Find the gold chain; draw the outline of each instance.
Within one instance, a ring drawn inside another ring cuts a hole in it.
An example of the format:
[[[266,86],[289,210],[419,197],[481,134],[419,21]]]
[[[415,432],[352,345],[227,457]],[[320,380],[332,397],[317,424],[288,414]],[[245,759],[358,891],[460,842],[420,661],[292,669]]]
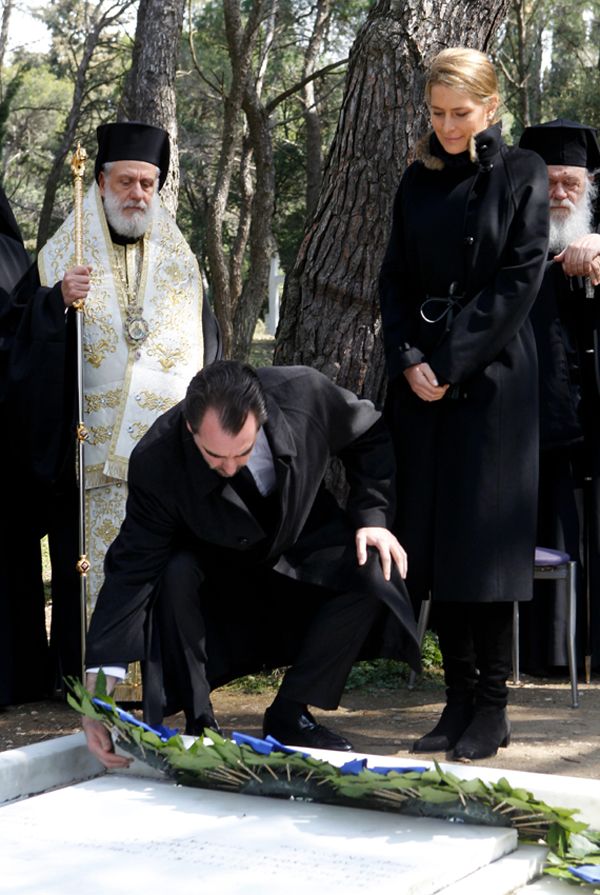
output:
[[[126,266],[128,250],[125,245],[123,253],[125,261],[125,267],[122,261],[120,250],[113,246],[115,265],[119,277],[120,283],[127,300],[127,307],[124,325],[125,338],[130,345],[138,348],[149,336],[149,323],[144,319],[140,303],[140,284],[143,261],[143,250],[144,246],[143,240],[135,245],[140,248],[135,275],[132,279],[132,287],[129,279]]]
[[[133,307],[138,305],[139,301],[139,289],[143,260],[143,239],[135,246],[139,249],[134,281],[130,286],[130,280],[127,274],[126,262],[127,256],[127,246],[113,246],[113,253],[120,284],[127,299],[127,303],[128,307]]]

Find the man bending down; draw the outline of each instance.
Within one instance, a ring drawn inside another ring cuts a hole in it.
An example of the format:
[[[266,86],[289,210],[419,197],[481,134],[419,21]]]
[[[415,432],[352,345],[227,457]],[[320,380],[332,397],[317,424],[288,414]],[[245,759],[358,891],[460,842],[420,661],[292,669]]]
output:
[[[159,724],[164,716],[183,709],[188,733],[199,735],[206,727],[216,729],[209,691],[231,679],[265,668],[289,666],[273,704],[265,711],[263,732],[292,745],[351,750],[349,741],[315,721],[307,705],[336,709],[354,660],[384,656],[403,659],[418,669],[419,655],[413,614],[404,584],[407,557],[391,531],[394,464],[392,448],[380,416],[372,404],[333,384],[328,378],[308,367],[271,367],[257,370],[232,360],[209,365],[191,380],[185,399],[158,419],[131,454],[126,519],[106,558],[104,583],[91,621],[87,645],[88,689],[94,689],[96,669],[103,666],[111,689],[129,661],[143,660],[145,718],[149,724]],[[86,718],[83,723],[90,749],[107,767],[124,766],[129,760],[114,754],[108,733],[100,723]],[[340,458],[350,487],[345,510],[323,484],[331,457]]]

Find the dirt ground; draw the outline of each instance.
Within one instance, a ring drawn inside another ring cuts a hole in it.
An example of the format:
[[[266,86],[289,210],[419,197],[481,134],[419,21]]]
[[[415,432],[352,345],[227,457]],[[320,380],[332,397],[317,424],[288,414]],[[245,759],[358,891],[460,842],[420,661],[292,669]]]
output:
[[[479,764],[510,770],[521,770],[593,778],[600,778],[600,679],[596,676],[589,685],[580,684],[580,707],[572,710],[570,688],[565,681],[524,677],[520,685],[511,687],[509,712],[513,728],[511,745],[496,756]],[[332,713],[314,712],[320,720],[343,733],[352,741],[357,751],[386,755],[407,756],[414,739],[432,728],[443,706],[443,688],[438,682],[422,681],[411,692],[403,685],[393,690],[364,688],[347,692],[339,709]],[[12,707],[0,712],[0,752],[79,731],[79,716],[63,703],[48,701]],[[227,688],[212,694],[216,715],[226,734],[235,729],[260,736],[263,710],[272,699],[272,692],[246,693]],[[176,716],[166,722],[174,726],[182,726],[182,717]]]

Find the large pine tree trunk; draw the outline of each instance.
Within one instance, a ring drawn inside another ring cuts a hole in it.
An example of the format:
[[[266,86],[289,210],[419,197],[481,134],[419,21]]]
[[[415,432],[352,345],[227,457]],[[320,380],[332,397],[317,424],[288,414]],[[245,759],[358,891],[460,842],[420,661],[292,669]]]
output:
[[[139,121],[162,128],[170,134],[171,156],[168,179],[161,193],[163,201],[172,213],[176,214],[179,180],[178,132],[177,126],[175,81],[184,14],[185,0],[141,0],[138,10],[132,65],[125,85],[118,114],[119,120]]]
[[[399,179],[418,137],[427,129],[428,116],[423,97],[425,70],[432,57],[444,47],[464,45],[486,50],[505,14],[510,0],[442,0],[433,4],[428,0],[377,0],[352,49],[340,119],[327,164],[317,208],[305,234],[294,269],[286,280],[282,318],[278,334],[275,363],[309,364],[316,367],[341,384],[378,402],[384,395],[384,364],[377,287],[378,275],[389,233],[392,205]]]

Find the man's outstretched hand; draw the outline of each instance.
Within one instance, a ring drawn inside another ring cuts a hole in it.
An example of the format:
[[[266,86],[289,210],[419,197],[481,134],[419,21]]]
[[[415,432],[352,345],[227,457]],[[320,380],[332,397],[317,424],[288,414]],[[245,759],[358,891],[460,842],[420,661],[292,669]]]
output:
[[[132,759],[115,754],[113,742],[108,730],[101,722],[89,717],[83,716],[82,725],[90,752],[108,769],[125,768],[131,764]],[[86,675],[85,686],[89,693],[97,693],[98,677],[97,673],[88,671]],[[108,674],[105,678],[106,692],[110,694],[115,689],[117,678]]]
[[[114,752],[114,748],[111,736],[105,726],[99,721],[85,716],[82,721],[83,729],[86,737],[88,749],[106,768],[111,769],[128,767],[131,763],[132,759],[119,755]]]
[[[395,536],[388,529],[381,527],[365,527],[357,530],[355,538],[358,563],[364,565],[367,559],[367,547],[374,546],[379,552],[384,578],[390,580],[392,569],[392,562],[396,565],[402,578],[406,578],[407,570],[407,554]]]

